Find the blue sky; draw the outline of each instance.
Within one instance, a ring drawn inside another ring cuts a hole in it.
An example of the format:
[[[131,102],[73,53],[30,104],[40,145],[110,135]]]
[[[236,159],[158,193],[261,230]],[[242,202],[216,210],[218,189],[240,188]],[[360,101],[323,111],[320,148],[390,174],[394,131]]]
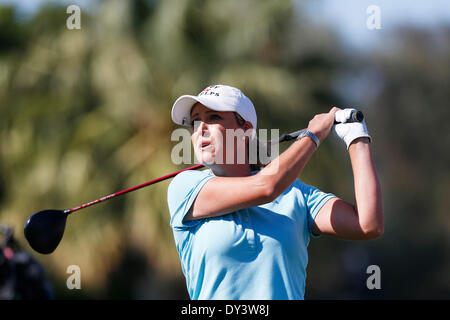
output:
[[[314,23],[327,25],[340,34],[345,41],[352,46],[361,49],[376,44],[382,43],[384,37],[391,31],[400,26],[405,25],[418,28],[434,28],[443,24],[450,25],[450,0],[337,0],[316,0],[314,1],[295,1],[296,5],[305,11],[307,15]],[[370,5],[377,5],[380,9],[381,29],[369,30],[366,25],[366,21],[370,15],[365,12]]]

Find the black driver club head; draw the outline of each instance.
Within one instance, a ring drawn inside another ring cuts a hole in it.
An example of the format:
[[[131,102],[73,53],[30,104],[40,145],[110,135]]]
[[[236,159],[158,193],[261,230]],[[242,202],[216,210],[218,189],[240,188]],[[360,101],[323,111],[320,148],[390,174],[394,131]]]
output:
[[[27,220],[24,226],[24,235],[31,247],[36,251],[42,254],[48,254],[54,251],[62,239],[65,229],[68,213],[62,210],[42,210],[31,215]]]

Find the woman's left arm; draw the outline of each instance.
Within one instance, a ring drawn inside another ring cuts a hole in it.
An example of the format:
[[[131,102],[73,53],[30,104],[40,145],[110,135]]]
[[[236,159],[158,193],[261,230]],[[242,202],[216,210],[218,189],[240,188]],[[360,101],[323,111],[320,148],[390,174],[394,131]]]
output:
[[[320,210],[315,219],[313,226],[313,233],[330,235],[338,238],[350,240],[365,240],[377,238],[383,234],[384,228],[381,188],[370,148],[369,139],[364,137],[354,140],[348,147],[354,176],[355,204],[351,204],[343,200],[336,198],[329,200]]]

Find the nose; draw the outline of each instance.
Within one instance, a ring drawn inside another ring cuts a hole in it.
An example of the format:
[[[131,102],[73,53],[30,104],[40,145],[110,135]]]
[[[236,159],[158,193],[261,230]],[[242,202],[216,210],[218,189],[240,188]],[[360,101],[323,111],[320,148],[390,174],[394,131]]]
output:
[[[199,120],[194,122],[194,125],[192,129],[194,131],[191,133],[195,133],[197,132],[201,133],[201,136],[203,136],[208,127],[207,128],[207,123],[203,121]]]

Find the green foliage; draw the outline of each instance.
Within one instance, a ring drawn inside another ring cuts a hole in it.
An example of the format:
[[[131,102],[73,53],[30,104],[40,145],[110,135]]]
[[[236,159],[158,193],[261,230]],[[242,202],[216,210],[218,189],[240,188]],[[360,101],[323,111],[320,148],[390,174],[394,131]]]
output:
[[[0,223],[14,226],[18,239],[25,244],[21,231],[27,217],[38,210],[51,208],[66,209],[180,169],[171,162],[171,131],[177,127],[170,120],[170,106],[179,95],[197,93],[208,85],[222,83],[241,88],[256,104],[259,128],[279,128],[284,133],[305,127],[314,114],[327,111],[333,106],[357,105],[365,112],[385,198],[386,234],[379,240],[358,245],[330,239],[312,240],[310,247],[311,258],[308,269],[307,298],[376,297],[365,289],[365,267],[371,263],[380,265],[383,279],[395,279],[401,275],[402,282],[387,286],[383,297],[436,297],[449,292],[448,223],[450,179],[448,168],[450,135],[446,121],[449,115],[449,30],[441,30],[438,35],[416,30],[404,30],[392,37],[403,40],[391,48],[363,56],[347,52],[330,30],[311,25],[296,12],[289,1],[212,1],[184,0],[140,1],[104,1],[90,11],[82,10],[82,30],[66,29],[66,7],[47,5],[26,21],[18,21],[13,8],[0,7],[0,94],[2,115],[0,121]],[[46,267],[59,297],[82,298],[185,298],[184,280],[173,240],[166,201],[167,181],[70,215],[62,243],[51,256],[37,256]],[[343,143],[330,136],[310,162],[300,178],[349,201],[353,200],[351,169]],[[78,295],[65,289],[66,267],[72,264],[80,265],[84,291]],[[347,257],[357,257],[352,262],[363,278],[356,293],[345,286],[352,282],[339,275],[349,274]],[[423,271],[430,275],[417,278],[414,290],[407,290],[409,281]],[[430,254],[438,246],[440,254]]]

